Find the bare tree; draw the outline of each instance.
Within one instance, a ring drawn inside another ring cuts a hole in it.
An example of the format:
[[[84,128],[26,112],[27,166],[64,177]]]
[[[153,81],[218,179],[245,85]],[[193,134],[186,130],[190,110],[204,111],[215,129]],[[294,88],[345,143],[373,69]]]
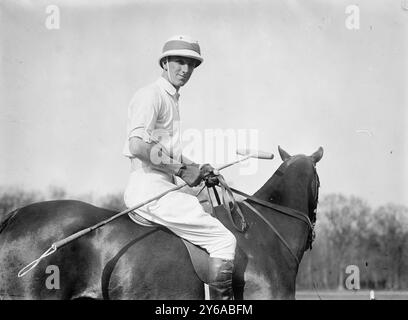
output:
[[[126,207],[124,203],[123,194],[124,193],[118,192],[120,193],[109,194],[99,198],[98,205],[107,209],[115,210],[118,211],[122,211],[126,209]]]
[[[371,209],[363,200],[353,196],[348,198],[342,195],[336,194],[332,194],[323,198],[319,205],[318,228],[325,236],[329,250],[331,260],[337,267],[338,281],[338,288],[343,290],[344,282],[344,277],[347,261],[355,261],[356,253],[363,255],[368,254],[365,252],[361,252],[361,245],[369,235],[369,222],[371,218]]]
[[[14,187],[15,188],[10,188],[2,187],[0,190],[0,216],[18,208],[22,207],[29,204],[43,200],[43,195],[36,191],[25,191],[22,189]]]
[[[67,197],[67,193],[65,189],[62,187],[53,185],[48,188],[48,194],[47,199],[52,200],[59,200],[64,199]]]
[[[377,247],[382,258],[378,268],[385,272],[386,282],[388,289],[402,289],[402,279],[406,265],[407,255],[408,233],[408,208],[398,205],[392,204],[388,204],[380,207],[374,212],[375,223],[370,227],[373,231],[372,243]]]

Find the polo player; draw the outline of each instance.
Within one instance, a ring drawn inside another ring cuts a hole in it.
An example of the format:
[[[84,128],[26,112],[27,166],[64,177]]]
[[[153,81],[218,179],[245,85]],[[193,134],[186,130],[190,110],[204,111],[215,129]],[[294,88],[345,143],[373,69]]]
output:
[[[203,61],[201,54],[199,43],[186,36],[174,36],[166,41],[158,60],[162,71],[161,77],[151,84],[137,90],[129,104],[127,126],[127,137],[124,148],[124,155],[130,159],[131,172],[124,196],[126,206],[131,207],[175,187],[177,182],[175,176],[179,177],[191,187],[198,186],[205,179],[209,186],[219,183],[210,164],[197,164],[182,154],[179,103],[179,91],[189,80],[193,72]],[[232,280],[236,242],[235,236],[218,220],[205,211],[195,196],[179,190],[167,194],[158,200],[152,202],[137,210],[137,214],[148,220],[166,227],[179,236],[194,244],[204,248],[209,254],[209,279],[210,299],[225,300],[233,299]],[[132,218],[132,212],[128,215]]]

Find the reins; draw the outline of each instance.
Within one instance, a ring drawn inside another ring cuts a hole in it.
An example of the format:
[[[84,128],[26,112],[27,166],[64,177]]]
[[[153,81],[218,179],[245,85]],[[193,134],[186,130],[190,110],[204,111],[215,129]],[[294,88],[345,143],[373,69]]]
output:
[[[313,229],[313,227],[309,217],[304,213],[300,211],[287,207],[279,205],[259,199],[243,192],[233,188],[231,188],[231,191],[237,194],[247,198],[246,201],[248,201],[256,203],[260,205],[274,210],[299,220],[305,223],[309,228],[309,229]]]
[[[268,221],[258,210],[248,203],[244,201],[243,204],[245,205],[251,210],[266,223],[267,226],[269,226],[277,236],[282,243],[283,243],[290,253],[294,258],[298,265],[300,264],[300,262],[298,258],[294,252],[292,250],[287,242],[284,238],[279,232],[273,225],[273,224]]]
[[[301,221],[307,225],[309,234],[313,234],[314,230],[314,226],[311,221],[308,215],[298,210],[268,202],[255,197],[234,188],[229,187],[222,175],[218,175],[219,185],[220,186],[223,200],[223,206],[227,212],[227,216],[233,227],[237,230],[242,233],[246,232],[249,226],[242,212],[233,195],[233,193],[237,194],[246,198],[242,203],[244,205],[251,211],[254,213],[272,230],[294,258],[297,263],[301,264],[296,254],[291,249],[289,244],[272,223],[266,219],[262,213],[249,203],[252,202],[267,208],[271,209],[275,212],[278,212]],[[233,218],[234,211],[238,214],[241,222],[241,226],[237,226]],[[220,198],[216,188],[212,185],[212,189],[219,205],[221,205]],[[207,190],[213,214],[214,212],[214,208],[211,197],[209,193],[210,188],[208,186]],[[312,246],[310,242],[308,246]],[[313,236],[308,240],[313,239]]]

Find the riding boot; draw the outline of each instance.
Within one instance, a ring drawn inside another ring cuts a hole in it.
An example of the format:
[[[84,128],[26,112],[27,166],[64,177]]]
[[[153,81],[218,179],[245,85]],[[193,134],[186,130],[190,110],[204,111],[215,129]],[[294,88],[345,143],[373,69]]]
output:
[[[218,258],[214,258],[210,257],[209,262],[209,291],[211,300],[233,300],[232,278],[234,266],[234,261]]]

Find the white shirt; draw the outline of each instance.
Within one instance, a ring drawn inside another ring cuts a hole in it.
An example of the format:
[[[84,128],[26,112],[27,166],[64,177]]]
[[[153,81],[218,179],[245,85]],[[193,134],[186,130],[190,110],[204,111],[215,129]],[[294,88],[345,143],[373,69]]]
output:
[[[146,165],[142,161],[134,157],[129,150],[129,139],[133,137],[139,137],[147,142],[155,141],[160,143],[167,154],[177,161],[181,161],[181,138],[180,119],[178,102],[179,94],[172,84],[161,76],[157,81],[152,84],[138,90],[133,97],[128,108],[127,137],[123,151],[124,155],[132,159],[132,170],[136,170]]]

